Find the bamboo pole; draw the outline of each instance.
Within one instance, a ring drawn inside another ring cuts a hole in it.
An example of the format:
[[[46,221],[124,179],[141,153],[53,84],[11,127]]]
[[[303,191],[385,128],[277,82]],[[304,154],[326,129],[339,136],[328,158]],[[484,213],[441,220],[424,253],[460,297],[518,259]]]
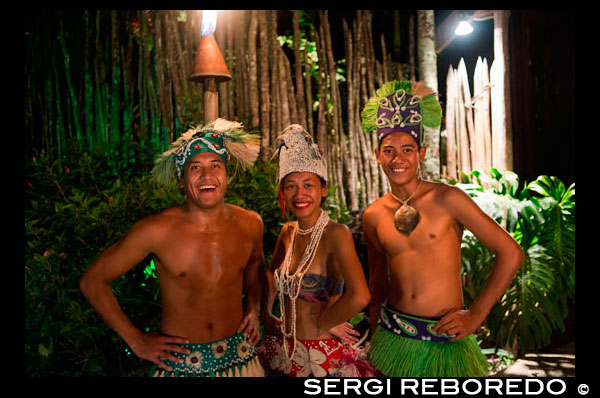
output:
[[[313,119],[313,107],[312,86],[310,68],[308,57],[308,45],[306,45],[304,49],[304,57],[305,85],[306,91],[305,96],[307,128],[309,133],[314,137],[315,135]]]
[[[483,73],[483,60],[478,56],[474,72],[474,88],[472,102],[472,107],[474,115],[474,129],[473,134],[475,139],[472,147],[473,163],[473,168],[481,172],[484,172],[486,167],[485,161],[484,114],[483,94],[484,90]]]
[[[341,99],[336,78],[336,72],[332,48],[331,37],[331,31],[328,20],[328,12],[326,9],[322,14],[322,24],[324,32],[324,41],[328,63],[328,67],[330,83],[330,93],[333,105],[333,113],[332,117],[333,123],[333,131],[336,142],[336,157],[339,188],[339,196],[342,205],[347,205],[347,200],[345,193],[346,182],[348,181],[348,157],[344,155],[348,153],[347,144],[347,139],[343,127],[342,116]],[[350,209],[357,209],[358,205],[358,201],[354,187],[349,187],[350,205]]]
[[[266,10],[257,10],[258,23],[259,41],[257,65],[258,75],[258,86],[260,94],[260,116],[261,144],[261,160],[266,162],[269,156],[270,138],[270,100],[269,96],[270,86],[269,77],[268,58],[269,50],[268,52],[267,17]]]
[[[459,93],[461,96],[462,107],[461,128],[461,136],[466,134],[466,138],[463,137],[461,144],[468,152],[468,156],[467,158],[463,152],[463,161],[468,159],[468,167],[462,171],[469,174],[473,169],[473,148],[475,144],[473,116],[468,78],[464,59],[460,59],[458,69]],[[464,120],[464,130],[462,124]],[[468,146],[465,145],[468,141]]]
[[[249,78],[249,101],[251,118],[250,116],[250,127],[255,127],[259,126],[259,106],[258,83],[257,62],[256,39],[258,25],[257,10],[249,10],[250,16],[250,20],[248,32],[248,39],[247,52],[249,72],[248,70]]]
[[[455,89],[456,85],[456,77],[451,64],[449,67],[446,83],[446,117],[447,153],[447,176],[451,179],[457,180],[457,162],[456,139],[456,109],[457,94]]]
[[[281,103],[282,129],[293,123],[294,117],[292,110],[296,107],[291,105],[292,99],[290,96],[289,88],[291,81],[288,80],[289,73],[289,63],[285,54],[282,48],[279,45],[276,51],[278,54],[279,68],[278,66],[279,78],[279,84]]]
[[[279,54],[277,50],[279,46],[276,38],[277,28],[277,10],[269,10],[267,15],[269,20],[269,40],[270,44],[269,48],[272,61],[271,68],[271,131],[270,129],[271,136],[270,141],[274,143],[278,134],[282,131],[283,128],[281,118],[281,104],[279,84],[279,62],[278,58]]]
[[[230,119],[236,112],[235,102],[236,98],[235,87],[236,82],[234,80],[236,76],[235,73],[236,71],[234,59],[234,53],[235,49],[233,20],[234,18],[233,10],[228,10],[228,16],[226,26],[226,64],[233,78],[225,83],[227,90],[227,111],[222,110]]]
[[[84,120],[85,136],[88,143],[88,150],[92,152],[94,145],[92,133],[93,123],[93,84],[90,69],[90,49],[91,33],[89,21],[89,10],[84,10],[84,53],[83,57],[84,63],[83,71],[84,77],[84,111],[83,116]]]
[[[357,211],[359,207],[359,200],[357,184],[360,179],[358,172],[358,164],[360,163],[358,159],[358,153],[359,149],[357,143],[357,127],[356,119],[352,116],[348,116],[348,147],[349,151],[348,164],[348,181],[350,197],[350,208]],[[343,28],[347,70],[347,74],[346,78],[348,90],[347,97],[347,109],[348,115],[354,115],[361,112],[355,108],[353,77],[354,70],[353,59],[353,43],[351,34],[349,33],[347,23],[343,19]],[[361,183],[362,191],[364,191],[364,185]]]
[[[410,15],[409,20],[409,62],[410,80],[416,80],[415,65],[415,49],[414,26],[414,15]]]
[[[386,49],[385,40],[384,34],[382,33],[380,37],[380,41],[382,50],[382,85],[389,81],[388,69],[390,66],[388,62],[388,58]]]
[[[308,127],[307,118],[307,113],[302,72],[302,60],[300,54],[300,39],[299,16],[298,10],[293,10],[292,16],[293,32],[294,65],[295,79],[295,90],[297,109],[297,115],[298,123],[306,128]]]
[[[503,113],[500,108],[502,107],[503,97],[501,88],[498,83],[501,77],[499,76],[502,72],[498,66],[498,62],[494,60],[491,67],[490,72],[491,93],[490,97],[492,110],[491,115],[492,154],[492,167],[493,167],[499,170],[504,170],[505,156],[503,153],[506,147],[506,143],[504,137],[505,128],[504,123]]]
[[[488,64],[486,59],[484,57],[483,62],[483,84],[484,88],[483,93],[483,130],[485,150],[485,160],[486,168],[492,168],[492,144],[490,114],[490,80]]]
[[[171,86],[172,90],[169,90],[169,95],[173,97],[173,101],[175,105],[175,111],[173,115],[174,128],[176,131],[180,123],[179,123],[178,119],[184,113],[183,109],[184,105],[183,103],[182,86],[180,72],[185,69],[179,65],[177,50],[179,42],[176,36],[174,23],[176,23],[176,18],[174,22],[171,17],[172,10],[165,10],[163,12],[165,28],[166,58],[165,60],[167,71],[170,77]]]

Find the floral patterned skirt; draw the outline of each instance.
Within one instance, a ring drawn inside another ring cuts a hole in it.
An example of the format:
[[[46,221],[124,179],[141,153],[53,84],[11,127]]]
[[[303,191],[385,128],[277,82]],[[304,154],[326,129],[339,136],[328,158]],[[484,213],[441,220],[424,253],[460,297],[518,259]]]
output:
[[[171,372],[155,367],[152,376],[159,377],[219,377],[223,376],[236,377],[264,377],[264,371],[257,356],[256,349],[241,332],[230,337],[210,343],[194,344],[180,344],[190,350],[190,354],[172,353],[177,357],[183,359],[184,363],[180,364],[167,360],[163,361],[174,370]]]
[[[288,354],[286,356],[282,337],[266,335],[264,339],[264,346],[260,348],[260,357],[268,376],[311,377],[323,377],[327,376],[346,377],[372,377],[376,375],[376,370],[366,362],[367,355],[366,350],[348,345],[335,338],[312,340],[297,340],[296,349],[292,358],[288,358],[293,348],[293,339],[289,339],[287,344]]]

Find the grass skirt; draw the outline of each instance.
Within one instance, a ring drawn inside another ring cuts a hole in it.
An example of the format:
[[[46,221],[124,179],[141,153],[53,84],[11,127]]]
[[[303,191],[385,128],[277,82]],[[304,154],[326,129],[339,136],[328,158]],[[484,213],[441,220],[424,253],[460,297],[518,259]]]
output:
[[[475,338],[471,335],[456,342],[440,342],[424,341],[400,336],[389,331],[379,325],[371,340],[371,346],[369,352],[369,359],[372,365],[386,376],[391,377],[485,377],[489,375],[489,370],[486,357],[482,353]]]

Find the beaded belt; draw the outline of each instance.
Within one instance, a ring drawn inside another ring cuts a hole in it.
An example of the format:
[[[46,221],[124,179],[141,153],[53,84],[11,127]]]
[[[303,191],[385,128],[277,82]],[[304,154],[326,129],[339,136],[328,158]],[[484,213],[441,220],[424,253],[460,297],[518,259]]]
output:
[[[438,335],[431,330],[442,317],[429,317],[415,316],[404,313],[394,308],[387,302],[387,301],[381,306],[381,310],[378,323],[381,326],[392,333],[408,338],[425,341],[438,342],[448,342],[451,336],[444,334]]]
[[[252,360],[256,355],[255,347],[250,343],[241,332],[230,337],[210,343],[192,344],[179,344],[190,350],[190,355],[173,352],[176,357],[183,359],[181,364],[166,360],[164,362],[173,368],[173,372],[166,372],[192,376],[212,376],[236,367],[240,368]]]

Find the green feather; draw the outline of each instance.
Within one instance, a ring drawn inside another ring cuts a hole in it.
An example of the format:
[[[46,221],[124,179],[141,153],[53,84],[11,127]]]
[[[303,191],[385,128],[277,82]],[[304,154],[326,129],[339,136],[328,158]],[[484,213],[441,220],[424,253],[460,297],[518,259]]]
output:
[[[378,116],[379,104],[379,99],[390,96],[400,89],[404,89],[410,93],[411,87],[411,81],[399,81],[395,80],[386,83],[376,91],[375,95],[371,97],[361,112],[362,124],[362,128],[363,132],[368,134],[377,129],[376,122]]]
[[[421,105],[422,122],[425,126],[433,128],[437,128],[441,126],[442,116],[442,110],[441,106],[437,100],[434,95],[429,95],[422,98]]]
[[[178,180],[174,157],[174,152],[170,152],[159,156],[156,160],[153,168],[151,173],[154,179],[160,184],[165,186],[169,186],[174,182]]]

